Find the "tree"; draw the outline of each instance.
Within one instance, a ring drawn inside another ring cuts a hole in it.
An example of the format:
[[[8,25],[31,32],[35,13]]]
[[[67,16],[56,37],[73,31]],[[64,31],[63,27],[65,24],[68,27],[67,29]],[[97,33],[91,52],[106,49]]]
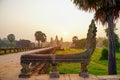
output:
[[[108,39],[105,38],[103,41],[103,46],[107,48],[108,48]]]
[[[75,5],[79,7],[78,8],[83,10],[86,11],[95,11],[95,15],[94,17],[96,21],[100,21],[103,25],[107,23],[108,25],[108,31],[109,29],[108,36],[108,42],[109,46],[108,55],[108,74],[112,75],[113,74],[117,74],[116,67],[116,62],[115,49],[114,34],[114,28],[113,30],[114,25],[114,21],[119,17],[120,5],[120,0],[72,0],[74,4],[77,4]]]
[[[100,37],[96,38],[97,43],[96,46],[96,47],[100,47],[101,48],[106,46],[105,44],[104,46],[104,40],[107,38],[103,37]],[[108,43],[106,44],[108,45]],[[108,47],[109,46],[107,46],[107,47]]]
[[[114,32],[115,45],[115,49],[118,53],[120,46],[119,39],[118,35]],[[108,38],[108,28],[105,29],[106,35]],[[116,28],[116,25],[114,25],[114,31],[119,29]],[[108,40],[107,41],[108,43]],[[108,47],[108,46],[107,45],[107,47]]]
[[[26,40],[22,39],[23,40],[16,41],[17,47],[22,48],[30,48],[31,44],[31,41],[30,40]]]
[[[119,52],[120,44],[118,35],[116,33],[114,34],[115,36],[115,48],[117,52]]]
[[[12,42],[16,39],[15,38],[14,34],[9,34],[7,37],[10,42]]]
[[[116,24],[115,23],[113,27],[114,29],[114,33],[115,35],[115,31],[119,29],[116,28]],[[106,35],[108,38],[108,30],[109,32],[108,28],[105,29]]]
[[[108,54],[108,49],[107,48],[103,48],[101,54],[102,52],[100,59],[101,60],[108,60],[108,56],[107,52]]]
[[[77,36],[73,36],[72,40],[72,44],[73,42],[75,49],[78,41],[78,37]]]
[[[85,49],[86,45],[86,39],[81,39],[77,41],[76,46],[76,47],[81,49]]]
[[[7,37],[8,39],[11,43],[12,45],[12,41],[13,43],[15,40],[15,35],[13,34],[9,34]]]
[[[38,42],[38,46],[43,46],[39,44],[41,43],[39,42],[45,42],[46,41],[46,37],[45,33],[44,33],[40,31],[36,31],[35,34],[35,38]]]

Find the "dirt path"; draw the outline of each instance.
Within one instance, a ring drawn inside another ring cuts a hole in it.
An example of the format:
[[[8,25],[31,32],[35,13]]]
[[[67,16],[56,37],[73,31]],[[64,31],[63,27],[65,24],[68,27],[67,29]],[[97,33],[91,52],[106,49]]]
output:
[[[20,73],[21,66],[20,63],[20,58],[22,54],[28,54],[29,52],[33,52],[38,50],[33,50],[31,51],[27,51],[23,52],[15,53],[4,55],[0,55],[0,80],[18,80],[18,76]]]

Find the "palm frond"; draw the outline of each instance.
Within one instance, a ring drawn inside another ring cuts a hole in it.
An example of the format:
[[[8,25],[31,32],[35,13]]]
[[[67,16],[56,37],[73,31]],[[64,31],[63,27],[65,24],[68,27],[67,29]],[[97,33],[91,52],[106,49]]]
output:
[[[104,25],[105,24],[107,20],[107,16],[103,9],[98,9],[95,14],[94,16],[95,20],[95,21],[99,21]]]
[[[90,11],[88,12],[93,11],[95,11],[95,16],[94,17],[96,21],[99,21],[103,23],[101,24],[105,24],[107,20],[107,15],[111,15],[114,16],[114,20],[116,20],[119,16],[120,11],[119,13],[120,9],[120,0],[72,0],[75,5],[80,9],[86,11]]]

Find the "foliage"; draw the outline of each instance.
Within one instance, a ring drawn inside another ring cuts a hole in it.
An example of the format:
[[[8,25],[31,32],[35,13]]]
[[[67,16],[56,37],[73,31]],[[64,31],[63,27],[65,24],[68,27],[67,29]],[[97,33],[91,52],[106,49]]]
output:
[[[77,40],[75,44],[76,44],[76,48],[85,49],[86,45],[86,39],[79,39],[81,40]]]
[[[72,0],[75,5],[76,3],[76,6],[80,9],[84,10],[85,11],[95,11],[95,13],[94,17],[96,21],[100,21],[103,25],[106,24],[108,24],[108,28],[109,32],[108,33],[109,37],[108,35],[109,46],[108,53],[109,51],[108,55],[109,53],[108,57],[109,61],[108,73],[111,74],[117,74],[116,69],[116,57],[114,56],[115,54],[115,48],[114,33],[114,28],[113,30],[114,25],[114,21],[119,17],[120,5],[120,0],[93,0],[95,1],[91,0]]]
[[[35,34],[35,38],[38,42],[38,46],[40,46],[40,42],[45,42],[46,40],[46,34],[40,31],[36,31]]]
[[[0,40],[0,47],[9,47],[9,43],[10,44],[8,40]]]
[[[73,36],[72,41],[74,45],[78,39],[78,37],[77,36]]]
[[[73,36],[72,40],[72,44],[75,46],[72,47],[76,48],[78,40],[78,37],[77,36]]]
[[[104,43],[103,43],[106,38],[102,37],[99,37],[95,40],[97,40],[97,42],[96,46],[100,48],[104,47]],[[107,44],[108,46],[108,43]]]
[[[102,51],[101,55],[100,60],[108,60],[108,49],[107,48],[103,48]]]
[[[108,36],[109,29],[107,28],[105,30],[107,38]],[[114,24],[113,29],[114,27],[114,31],[118,30],[116,27],[116,24]],[[114,33],[115,33],[115,32],[114,32]]]
[[[13,34],[9,34],[7,37],[7,39],[11,42],[10,47],[14,47],[13,41],[14,43],[15,39],[15,35]]]
[[[115,48],[117,52],[119,52],[120,46],[119,38],[117,34],[116,33],[114,39],[115,37]]]
[[[23,39],[18,41],[16,39],[13,43],[12,41],[12,47],[17,48],[26,48],[33,47],[31,48],[35,47],[35,44],[33,43],[30,42],[32,41]],[[5,39],[1,39],[0,42],[0,48],[10,48],[11,47],[11,43],[8,39],[4,38]]]
[[[115,41],[115,51],[118,52],[119,52],[120,46],[119,38],[117,34],[115,32],[114,36],[115,35],[114,37]],[[103,42],[104,47],[108,47],[108,39],[104,39]]]
[[[16,44],[17,46],[15,47],[24,48],[29,48],[31,45],[31,41],[29,40],[23,40],[25,39],[17,41],[16,40]]]
[[[103,42],[104,47],[108,47],[108,39],[104,39]]]
[[[87,39],[83,39],[79,40],[77,36],[74,36],[72,39],[73,43],[75,48],[85,49],[86,48],[94,45],[95,44],[96,46],[96,38],[93,36],[96,36],[96,34],[93,34],[97,32],[96,27],[94,20],[92,20],[90,25],[89,26],[88,32],[87,35]],[[95,41],[93,41],[94,38]],[[91,40],[92,40],[92,41],[91,42]],[[93,43],[92,44],[92,42],[93,42]]]
[[[94,52],[92,56],[90,64],[88,66],[88,71],[90,74],[97,75],[107,75],[108,73],[108,60],[99,60],[101,56],[102,50],[104,49],[100,48],[97,48]],[[80,70],[80,63],[62,63],[57,66],[58,71],[62,74],[78,74]],[[81,49],[71,49],[69,50],[62,51],[58,50],[57,49],[56,54],[72,54],[77,53],[85,51]],[[120,73],[120,66],[119,68],[120,64],[119,62],[120,60],[120,54],[118,53],[116,53],[117,59],[117,71],[119,75]]]
[[[11,42],[15,41],[15,37],[14,34],[9,34],[7,37],[10,42]]]
[[[115,49],[118,53],[120,46],[120,44],[118,35],[114,32],[115,45]],[[108,39],[107,39],[102,43],[106,45],[103,46],[108,47]],[[109,32],[108,28],[105,29],[106,35],[108,38],[108,30]],[[114,31],[118,30],[116,27],[115,23],[114,26]]]

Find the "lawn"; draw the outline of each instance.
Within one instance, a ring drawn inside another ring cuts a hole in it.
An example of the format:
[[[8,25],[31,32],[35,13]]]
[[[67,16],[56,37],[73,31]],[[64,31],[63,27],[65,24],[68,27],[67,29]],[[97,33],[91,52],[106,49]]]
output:
[[[90,74],[99,75],[107,75],[108,73],[108,68],[107,64],[108,66],[108,61],[106,60],[99,60],[100,58],[102,49],[101,48],[97,48],[94,52],[92,56],[92,59],[88,67],[88,70]],[[58,71],[62,74],[78,74],[80,70],[80,63],[59,63],[59,65],[57,67]],[[78,53],[83,51],[85,50],[77,49],[68,49],[64,51],[56,51],[56,54],[69,54]],[[120,53],[116,53],[117,67],[117,71],[119,75],[120,73],[120,66],[119,68],[120,64]]]

